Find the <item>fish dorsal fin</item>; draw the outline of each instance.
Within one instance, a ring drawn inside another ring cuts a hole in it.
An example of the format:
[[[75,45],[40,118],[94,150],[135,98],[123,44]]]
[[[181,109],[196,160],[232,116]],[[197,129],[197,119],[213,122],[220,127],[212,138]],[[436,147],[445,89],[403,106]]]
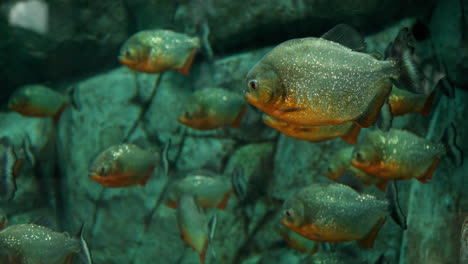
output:
[[[355,51],[364,51],[366,48],[366,44],[361,34],[356,30],[350,26],[345,24],[338,24],[327,32],[321,36],[321,38],[338,43],[351,49]]]

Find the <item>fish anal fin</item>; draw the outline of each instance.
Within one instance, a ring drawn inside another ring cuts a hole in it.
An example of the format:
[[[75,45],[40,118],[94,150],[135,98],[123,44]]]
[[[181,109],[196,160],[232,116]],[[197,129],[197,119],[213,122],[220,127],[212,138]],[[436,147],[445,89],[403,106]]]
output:
[[[383,192],[385,192],[387,184],[388,184],[388,180],[383,180],[375,184],[377,188]]]
[[[358,241],[359,245],[366,248],[372,248],[375,240],[378,234],[378,233],[385,222],[385,218],[381,218],[377,223],[365,237]]]
[[[147,182],[153,173],[155,166],[153,166],[145,176],[140,183],[141,186],[145,186]]]
[[[431,108],[434,98],[434,92],[432,92],[427,98],[423,107],[423,108],[418,111],[421,115],[426,116],[430,113]]]
[[[239,128],[240,126],[241,121],[243,117],[245,114],[247,107],[247,105],[243,105],[245,106],[242,106],[241,110],[240,110],[238,115],[231,125],[231,126],[235,128]]]
[[[227,192],[224,196],[222,200],[218,205],[217,208],[221,210],[225,210],[227,206],[227,204],[229,200],[230,196],[232,192],[233,191],[228,191],[230,192]]]
[[[428,169],[426,173],[421,177],[416,179],[422,183],[429,183],[429,181],[432,177],[432,175],[435,170],[438,166],[440,159],[438,158],[436,158],[432,164]]]
[[[354,123],[350,129],[347,134],[342,136],[342,139],[348,143],[351,144],[355,145],[357,142],[357,138],[360,132],[360,128],[361,129],[358,125],[355,124]]]
[[[327,32],[321,36],[321,38],[335,42],[347,47],[353,50],[358,51],[364,51],[366,48],[366,44],[363,37],[360,33],[350,26],[345,24],[338,24]]]
[[[194,60],[197,52],[197,49],[193,49],[190,54],[185,63],[182,67],[183,68],[178,69],[178,72],[181,74],[185,75],[189,75],[189,71]]]
[[[386,86],[378,88],[379,90],[369,104],[366,110],[358,117],[354,121],[361,127],[367,128],[374,124],[379,114],[382,107],[391,91],[391,83],[387,80],[381,80],[373,85],[380,86]]]

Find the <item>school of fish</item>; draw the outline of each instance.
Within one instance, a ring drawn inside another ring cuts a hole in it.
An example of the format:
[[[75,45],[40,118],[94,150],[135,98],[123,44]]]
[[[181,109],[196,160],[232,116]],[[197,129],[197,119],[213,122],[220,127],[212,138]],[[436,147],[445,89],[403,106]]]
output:
[[[254,65],[247,75],[244,94],[222,87],[200,87],[185,101],[177,122],[192,129],[209,130],[224,128],[239,129],[249,104],[261,111],[266,125],[289,137],[309,142],[317,142],[339,138],[354,146],[341,148],[330,161],[325,173],[332,183],[312,183],[301,188],[288,198],[278,210],[279,216],[277,231],[291,247],[308,254],[314,254],[318,249],[318,242],[331,242],[358,241],[361,246],[371,248],[388,215],[405,230],[406,220],[399,206],[395,180],[415,179],[427,184],[446,152],[445,146],[407,131],[392,128],[383,129],[374,125],[379,118],[385,118],[385,109],[391,110],[386,115],[395,116],[413,113],[428,114],[433,100],[435,83],[428,83],[411,56],[413,51],[409,44],[410,32],[403,28],[388,49],[385,59],[381,60],[365,52],[366,44],[358,32],[347,25],[339,24],[319,38],[311,37],[288,40],[275,47]],[[174,211],[182,240],[198,254],[201,263],[205,263],[207,250],[215,234],[217,222],[216,216],[208,220],[207,210],[226,210],[234,192],[241,201],[241,193],[246,193],[242,175],[235,174],[231,181],[222,174],[188,172],[178,177],[171,172],[167,149],[159,151],[128,142],[123,142],[101,149],[89,165],[89,178],[107,188],[143,188],[161,165],[169,178],[160,200]],[[10,263],[42,263],[61,264],[70,263],[73,254],[80,254],[87,263],[92,263],[91,255],[81,230],[75,238],[32,223],[8,225],[7,215],[0,208],[0,254],[6,254]],[[122,45],[118,59],[125,66],[136,71],[148,73],[160,73],[174,71],[187,75],[200,47],[200,38],[168,30],[156,29],[137,32]],[[13,93],[8,103],[10,109],[24,116],[59,119],[66,108],[73,103],[73,95],[63,94],[43,85],[26,85]],[[15,180],[25,158],[16,154],[25,150],[14,146],[7,137],[1,139],[0,199],[13,200],[17,188]],[[346,174],[366,186],[376,185],[385,194],[385,199],[342,184]],[[358,137],[363,128],[370,128],[370,132]]]

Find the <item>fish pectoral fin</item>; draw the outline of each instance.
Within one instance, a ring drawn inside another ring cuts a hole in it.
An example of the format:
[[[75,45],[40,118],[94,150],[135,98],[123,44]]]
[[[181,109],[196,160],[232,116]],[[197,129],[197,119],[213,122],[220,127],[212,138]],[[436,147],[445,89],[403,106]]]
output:
[[[355,145],[357,142],[357,138],[360,132],[360,128],[358,125],[354,125],[353,123],[353,125],[350,130],[349,130],[347,134],[346,134],[341,137],[344,141],[350,144],[351,144]]]
[[[368,234],[358,241],[359,245],[360,245],[366,248],[372,248],[376,237],[381,228],[385,222],[385,218],[380,219],[377,223],[371,230]]]
[[[383,87],[377,87],[378,91],[372,100],[369,104],[366,110],[358,117],[354,121],[361,127],[366,128],[374,124],[379,114],[381,109],[385,102],[391,91],[391,82],[388,80],[380,80],[373,85],[378,86],[385,86]]]
[[[292,108],[288,108],[278,109],[278,111],[285,113],[293,112],[297,112],[305,110],[307,108],[299,107],[290,107]]]
[[[327,32],[321,36],[321,38],[338,43],[351,49],[357,51],[364,51],[366,48],[366,44],[361,34],[356,30],[350,26],[345,24],[338,24]]]

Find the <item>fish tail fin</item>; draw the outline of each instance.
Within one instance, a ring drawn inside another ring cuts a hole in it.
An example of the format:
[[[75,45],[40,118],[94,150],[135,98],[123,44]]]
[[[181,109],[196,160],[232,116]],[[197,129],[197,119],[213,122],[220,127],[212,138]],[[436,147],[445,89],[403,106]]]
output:
[[[460,147],[457,142],[457,132],[456,127],[452,122],[445,130],[442,139],[445,149],[446,152],[449,158],[455,166],[459,167],[459,166],[463,165],[464,158],[464,154],[462,149]]]
[[[231,126],[235,128],[239,128],[240,126],[241,121],[246,112],[247,108],[247,105],[244,105],[239,112],[239,113],[236,118],[231,125]]]
[[[415,58],[414,51],[414,47],[409,43],[412,36],[408,28],[402,28],[399,33],[393,42],[388,45],[386,53],[387,60],[393,61],[396,63],[397,71],[397,77],[395,77],[394,81],[397,86],[418,94],[424,93],[423,80],[424,80],[423,75],[420,70]]]
[[[399,204],[398,199],[398,193],[397,186],[395,181],[391,181],[387,186],[386,195],[386,197],[388,201],[388,205],[391,217],[402,229],[406,230],[407,228],[406,217],[403,212]]]
[[[354,124],[353,125],[349,130],[347,134],[342,136],[342,139],[348,143],[351,144],[355,145],[357,142],[357,138],[360,132],[360,128],[361,129],[358,125]]]
[[[80,242],[81,251],[81,255],[84,259],[86,264],[91,264],[93,263],[92,258],[92,256],[88,246],[88,244],[84,238],[83,234],[84,228],[84,224],[83,222],[76,236],[77,240],[78,238]]]

